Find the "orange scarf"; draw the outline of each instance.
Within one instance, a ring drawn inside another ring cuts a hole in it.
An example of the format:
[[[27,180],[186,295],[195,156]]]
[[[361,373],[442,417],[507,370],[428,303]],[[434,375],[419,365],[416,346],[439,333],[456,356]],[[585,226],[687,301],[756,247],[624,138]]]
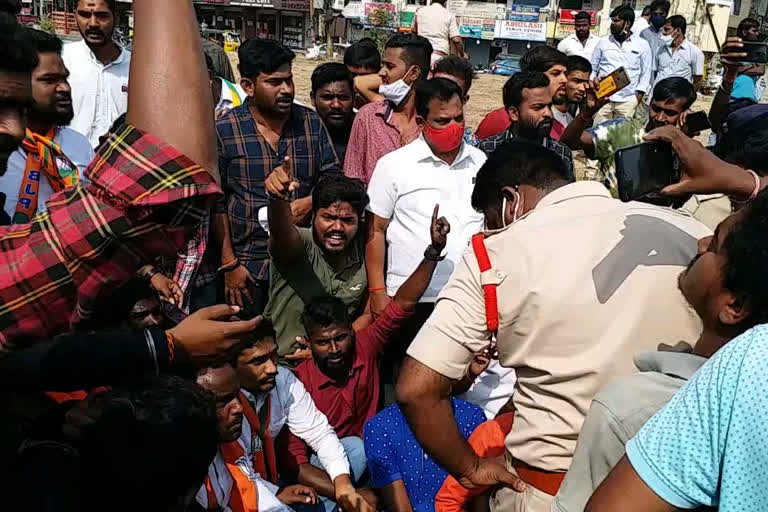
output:
[[[78,184],[79,172],[77,168],[54,141],[56,131],[55,127],[51,127],[45,135],[36,134],[27,129],[25,138],[22,142],[22,148],[27,154],[25,170],[19,193],[19,197],[12,222],[14,224],[21,224],[28,223],[37,211],[39,190],[41,175],[45,175],[54,191],[58,192],[66,188]],[[64,165],[62,169],[58,169],[57,158],[63,161]]]
[[[253,469],[265,479],[276,484],[277,476],[275,449],[273,440],[269,432],[269,425],[271,414],[271,396],[269,396],[257,415],[244,393],[240,392],[240,399],[245,417],[251,427],[252,435],[259,438],[262,449],[253,451],[252,460]],[[237,461],[245,457],[245,453],[239,441],[220,444],[220,450],[234,483],[234,487],[231,492],[229,506],[234,512],[258,512],[258,495],[255,485],[239,467]],[[208,501],[208,510],[216,510],[220,509],[210,478],[207,476],[205,483]]]

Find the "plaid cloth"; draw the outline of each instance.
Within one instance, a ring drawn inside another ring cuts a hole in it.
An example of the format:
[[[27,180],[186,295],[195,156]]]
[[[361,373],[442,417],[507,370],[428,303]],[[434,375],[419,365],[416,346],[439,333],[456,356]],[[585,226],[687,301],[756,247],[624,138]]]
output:
[[[574,178],[574,173],[573,158],[571,150],[563,144],[548,137],[545,137],[545,147],[554,152],[563,160],[569,170],[571,178]],[[507,141],[513,139],[514,135],[510,128],[500,134],[492,136],[481,141],[476,146],[489,156],[500,146]]]
[[[46,340],[71,328],[92,315],[97,305],[104,306],[110,293],[132,278],[140,265],[159,256],[174,257],[185,248],[188,236],[209,213],[211,204],[221,195],[220,188],[206,171],[170,146],[130,126],[126,126],[101,147],[86,171],[87,185],[78,184],[53,195],[47,203],[48,211],[35,216],[30,224],[0,227],[0,351],[9,351],[39,340]]]
[[[283,163],[285,156],[291,156],[294,176],[301,183],[296,198],[307,197],[323,173],[341,173],[341,167],[328,132],[315,112],[305,107],[294,104],[288,121],[275,151],[259,132],[246,100],[244,104],[232,110],[217,121],[216,126],[219,155],[219,165],[225,197],[216,206],[217,213],[228,213],[230,224],[230,234],[235,254],[255,278],[264,280],[268,278],[269,258],[267,246],[268,234],[258,223],[258,210],[268,205],[264,183],[267,175]]]

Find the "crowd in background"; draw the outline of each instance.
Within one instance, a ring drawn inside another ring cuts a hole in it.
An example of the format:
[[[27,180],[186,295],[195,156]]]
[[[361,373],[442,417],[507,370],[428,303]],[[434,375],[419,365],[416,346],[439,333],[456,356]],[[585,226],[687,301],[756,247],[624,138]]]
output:
[[[412,33],[393,35],[381,50],[367,37],[348,47],[342,61],[319,64],[307,84],[293,82],[294,51],[271,39],[250,39],[239,46],[238,84],[222,49],[203,43],[189,0],[134,0],[135,42],[131,52],[114,41],[115,0],[77,0],[75,14],[82,40],[64,44],[54,35],[17,24],[18,0],[0,0],[0,381],[3,496],[9,510],[304,511],[660,511],[714,506],[724,511],[766,510],[768,501],[761,477],[768,460],[765,356],[768,352],[768,275],[763,271],[768,252],[768,106],[762,103],[765,65],[742,61],[744,44],[757,40],[757,21],[747,18],[719,52],[726,73],[706,117],[713,130],[706,148],[689,122],[703,77],[703,53],[686,38],[686,18],[671,14],[668,0],[655,0],[638,21],[629,5],[612,10],[610,35],[595,37],[588,12],[575,15],[575,33],[554,46],[529,49],[476,130],[466,125],[465,110],[477,78],[445,0],[436,0],[416,13]],[[670,145],[682,177],[648,200],[620,201],[615,152],[649,141]],[[599,82],[622,67],[629,82],[612,95],[598,95]],[[311,106],[296,102],[296,88],[310,90]]]

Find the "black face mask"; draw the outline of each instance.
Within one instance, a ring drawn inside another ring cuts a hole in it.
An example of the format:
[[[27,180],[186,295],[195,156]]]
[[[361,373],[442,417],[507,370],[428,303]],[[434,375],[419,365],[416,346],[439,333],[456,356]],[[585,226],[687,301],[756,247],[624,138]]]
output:
[[[623,27],[620,29],[616,29],[612,24],[610,30],[613,36],[617,41],[622,42],[627,39],[628,35]]]
[[[664,26],[666,20],[666,16],[664,15],[652,15],[650,19],[650,23],[653,27],[657,29],[657,30]]]

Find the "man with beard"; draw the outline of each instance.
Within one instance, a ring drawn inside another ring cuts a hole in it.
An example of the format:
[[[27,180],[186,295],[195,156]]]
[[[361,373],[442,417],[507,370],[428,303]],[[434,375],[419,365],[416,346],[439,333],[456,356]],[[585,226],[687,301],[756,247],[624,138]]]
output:
[[[93,147],[98,146],[99,137],[106,133],[118,117],[126,112],[128,105],[128,82],[130,69],[131,53],[112,40],[115,24],[116,0],[77,0],[75,16],[82,40],[64,46],[62,57],[67,68],[71,72],[70,81],[73,87],[74,118],[70,127],[86,136]]]
[[[267,451],[254,451],[253,437],[259,435],[253,430],[259,426],[251,424],[252,418],[244,421],[244,410],[248,405],[244,404],[237,372],[229,363],[218,367],[211,367],[201,370],[197,377],[197,385],[214,395],[218,425],[219,445],[215,457],[211,463],[204,483],[197,492],[196,499],[197,506],[192,505],[192,510],[237,510],[290,512],[290,505],[316,503],[317,497],[311,488],[301,485],[283,486],[275,495],[259,476],[264,475],[269,465]]]
[[[359,478],[365,470],[366,459],[362,439],[365,422],[376,414],[379,401],[379,362],[389,343],[394,341],[397,332],[414,312],[418,301],[427,288],[437,264],[436,259],[424,258],[413,273],[400,288],[384,310],[371,325],[361,330],[355,330],[345,304],[336,297],[318,298],[307,304],[302,315],[302,320],[312,354],[312,360],[305,361],[297,367],[296,374],[305,386],[320,411],[325,414],[344,446],[352,468],[352,478]],[[297,466],[299,482],[313,487],[321,497],[333,498],[333,487],[330,478],[320,467],[317,459],[300,439],[292,435],[288,447],[291,461]],[[444,218],[438,218],[438,208],[435,206],[430,229],[431,243],[427,248],[427,252],[439,254],[445,247],[450,226]],[[323,499],[329,512],[335,504],[329,499]]]
[[[552,96],[549,78],[542,72],[521,72],[512,76],[505,84],[503,90],[504,104],[512,125],[504,132],[481,141],[477,147],[489,155],[507,141],[513,139],[524,139],[547,148],[557,154],[563,161],[569,171],[573,176],[573,160],[571,150],[565,145],[549,137],[552,129]]]
[[[338,63],[327,63],[319,66],[313,71],[311,78],[312,89],[311,94],[311,100],[318,114],[328,130],[338,157],[343,163],[346,152],[352,126],[355,116],[353,109],[354,101],[354,90],[353,77],[344,64]]]
[[[545,74],[549,80],[549,86],[552,97],[552,124],[550,136],[555,142],[559,139],[565,127],[569,123],[567,89],[567,75],[568,57],[563,53],[548,46],[539,46],[525,53],[520,62],[521,71],[541,72]]]
[[[46,211],[46,202],[53,193],[77,184],[94,155],[94,151],[89,142],[83,135],[67,127],[73,117],[71,90],[67,80],[69,74],[61,58],[62,43],[57,37],[35,29],[26,29],[25,36],[35,47],[39,63],[32,73],[32,89],[33,103],[28,113],[26,135],[19,150],[13,153],[8,161],[7,170],[0,183],[0,197],[4,197],[0,225],[27,223],[38,212]]]
[[[284,427],[290,433],[305,441],[316,454],[319,462],[331,480],[333,499],[344,512],[373,512],[376,508],[366,500],[372,498],[369,493],[367,498],[355,488],[352,482],[349,462],[344,448],[325,416],[318,409],[304,386],[290,369],[278,365],[278,348],[275,342],[275,331],[266,325],[243,338],[244,347],[237,358],[237,371],[241,386],[240,401],[245,417],[253,434],[244,438],[261,450],[257,453],[261,468],[255,468],[258,475],[253,475],[259,484],[259,511],[268,511],[269,507],[262,508],[261,500],[275,501],[275,496],[286,504],[279,494],[287,488],[277,486],[277,462],[275,439]],[[309,489],[314,497],[314,490]]]
[[[574,18],[574,28],[575,32],[565,38],[558,44],[557,49],[569,56],[579,56],[591,60],[592,55],[596,46],[599,41],[599,37],[591,33],[590,27],[592,23],[592,17],[587,11],[579,11]]]
[[[634,12],[630,6],[622,5],[611,11],[610,34],[602,38],[598,43],[591,58],[592,78],[601,80],[617,69],[623,67],[629,79],[629,85],[614,94],[598,113],[597,122],[620,117],[629,118],[635,117],[644,121],[645,113],[643,99],[650,88],[653,69],[653,59],[650,47],[647,41],[631,31],[634,20]]]
[[[213,236],[220,260],[219,274],[223,276],[225,298],[228,304],[243,306],[248,316],[262,313],[267,302],[269,281],[268,233],[264,227],[267,223],[267,194],[264,182],[290,157],[292,175],[299,185],[283,198],[289,207],[291,222],[303,223],[312,209],[311,190],[326,173],[341,173],[341,165],[328,132],[318,115],[312,110],[294,103],[295,91],[292,70],[294,52],[274,40],[251,39],[242,44],[238,51],[241,83],[248,96],[245,102],[218,119],[216,125],[219,160],[225,197],[215,207],[212,222]]]
[[[684,120],[683,115],[695,101],[697,96],[692,84],[686,79],[679,77],[673,77],[662,80],[654,88],[649,113],[649,119],[647,123],[636,118],[622,118],[603,122],[587,129],[600,108],[609,101],[607,97],[598,101],[592,88],[588,91],[586,105],[566,129],[561,140],[573,150],[583,150],[588,158],[596,159],[600,162],[604,183],[613,193],[617,193],[617,183],[614,165],[614,153],[620,149],[641,143],[646,132],[658,127],[667,125],[682,126]]]
[[[275,324],[280,357],[290,356],[297,348],[297,338],[306,336],[301,319],[305,304],[318,297],[335,296],[345,303],[349,317],[356,318],[360,313],[367,286],[366,268],[363,264],[363,234],[359,229],[368,199],[361,181],[341,176],[332,176],[322,179],[312,192],[312,224],[310,228],[294,226],[289,199],[291,193],[299,186],[292,172],[292,162],[288,159],[283,165],[268,176],[265,185],[268,197],[268,211],[270,234],[269,250],[271,257],[269,299],[265,314]]]

